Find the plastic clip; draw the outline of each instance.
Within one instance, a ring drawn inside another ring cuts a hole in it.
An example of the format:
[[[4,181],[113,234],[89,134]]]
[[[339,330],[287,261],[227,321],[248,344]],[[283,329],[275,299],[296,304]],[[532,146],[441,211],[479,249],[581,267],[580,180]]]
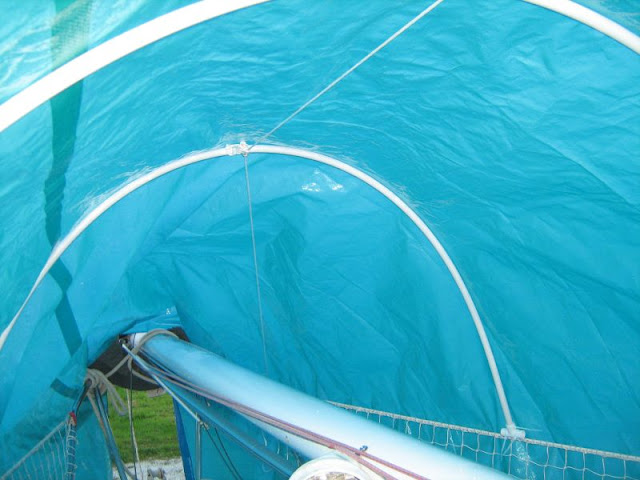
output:
[[[232,156],[241,155],[246,157],[249,153],[250,148],[246,142],[242,141],[242,142],[238,144],[226,145],[227,155]]]
[[[524,429],[518,429],[515,424],[511,423],[506,426],[506,427],[501,429],[500,434],[504,437],[508,438],[512,440],[520,440],[524,439],[526,435]]]

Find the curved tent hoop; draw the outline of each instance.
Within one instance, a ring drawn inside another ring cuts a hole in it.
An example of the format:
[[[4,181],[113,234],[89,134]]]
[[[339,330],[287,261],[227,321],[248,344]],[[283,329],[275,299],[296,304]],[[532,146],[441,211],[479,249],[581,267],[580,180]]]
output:
[[[0,133],[32,111],[72,85],[80,81],[99,70],[136,51],[180,31],[211,19],[237,10],[267,2],[270,0],[230,0],[226,2],[218,2],[214,0],[202,0],[202,1],[183,7],[154,19],[117,36],[95,47],[70,61],[24,89],[0,105]],[[560,13],[606,34],[640,55],[640,37],[608,18],[570,0],[522,0]],[[422,13],[428,13],[429,8]]]
[[[0,349],[1,351],[8,336],[38,287],[54,265],[80,235],[104,213],[128,195],[156,179],[179,169],[204,161],[226,156],[247,155],[251,153],[260,153],[292,156],[318,162],[340,170],[362,181],[386,197],[414,223],[436,251],[448,270],[462,296],[473,321],[487,360],[506,423],[505,434],[513,437],[523,436],[524,432],[517,429],[514,423],[494,355],[481,319],[470,293],[456,266],[438,239],[415,211],[391,190],[363,171],[329,156],[297,148],[271,145],[254,145],[250,147],[244,143],[195,153],[163,165],[133,180],[113,193],[95,208],[85,215],[55,246],[22,305],[9,324],[0,335]]]
[[[632,50],[636,53],[640,55],[640,37],[617,23],[590,9],[571,0],[523,0],[529,3],[537,5],[571,18],[592,28],[606,35]]]

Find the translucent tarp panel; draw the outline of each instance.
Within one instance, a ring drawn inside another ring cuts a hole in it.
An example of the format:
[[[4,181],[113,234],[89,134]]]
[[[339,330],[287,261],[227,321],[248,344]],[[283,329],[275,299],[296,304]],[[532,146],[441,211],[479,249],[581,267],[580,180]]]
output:
[[[0,25],[0,104],[65,62],[113,37],[156,17],[193,2],[186,0],[172,0],[159,3],[142,0],[122,0],[110,2],[91,0],[31,0],[20,3],[19,7],[8,0],[4,0],[0,4],[0,10],[3,20]]]

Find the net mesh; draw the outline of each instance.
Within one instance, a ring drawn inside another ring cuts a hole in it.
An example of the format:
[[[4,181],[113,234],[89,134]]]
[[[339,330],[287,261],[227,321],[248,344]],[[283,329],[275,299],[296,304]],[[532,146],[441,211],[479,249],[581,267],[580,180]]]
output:
[[[331,402],[335,405],[414,437],[421,441],[440,447],[455,454],[484,465],[498,469],[516,478],[531,480],[606,480],[640,480],[640,457],[572,446],[526,438],[516,441],[497,433],[411,417],[349,405]]]
[[[361,407],[331,402],[335,405],[420,440],[481,464],[503,471],[516,478],[531,480],[541,479],[546,480],[640,480],[640,457],[572,446],[532,439],[525,439],[516,441],[497,433],[395,414]],[[74,478],[76,435],[73,422],[63,421],[39,442],[11,469],[1,476],[0,480],[42,479],[47,480],[70,480]],[[263,435],[264,444],[286,459],[294,471],[304,461],[291,449],[268,435]]]
[[[65,420],[59,424],[39,442],[19,461],[8,471],[1,475],[0,480],[73,480],[75,471],[75,456],[76,436],[74,424]]]

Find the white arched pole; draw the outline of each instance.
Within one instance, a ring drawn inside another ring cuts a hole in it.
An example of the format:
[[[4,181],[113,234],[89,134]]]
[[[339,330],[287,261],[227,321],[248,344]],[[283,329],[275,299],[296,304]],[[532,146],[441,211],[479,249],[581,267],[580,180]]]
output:
[[[592,28],[606,35],[632,50],[636,53],[640,55],[640,37],[617,23],[590,9],[571,0],[523,0],[529,3],[537,5],[571,18]]]
[[[80,55],[29,86],[8,100],[0,106],[0,133],[4,130],[30,112],[72,85],[110,64],[148,45],[182,30],[222,15],[247,7],[265,2],[269,0],[203,0],[178,9],[154,19],[113,38]]]
[[[257,145],[250,148],[251,153],[263,153],[282,154],[304,158],[325,164],[341,170],[361,180],[382,194],[401,210],[420,230],[437,252],[451,275],[462,296],[473,321],[482,345],[490,370],[506,423],[506,429],[501,433],[513,437],[524,437],[524,431],[517,429],[513,420],[494,355],[481,319],[474,302],[458,270],[446,251],[435,235],[413,209],[388,188],[366,173],[350,165],[330,157],[315,152],[289,147],[266,145]]]
[[[131,193],[152,181],[171,172],[199,162],[224,156],[247,155],[253,153],[262,153],[292,156],[318,162],[340,170],[362,181],[376,190],[387,198],[397,207],[415,224],[439,255],[451,275],[461,294],[473,321],[482,345],[490,370],[506,423],[506,429],[501,433],[514,437],[524,437],[524,432],[517,429],[513,420],[499,372],[487,335],[474,302],[458,270],[446,251],[435,235],[413,209],[388,188],[366,173],[334,158],[315,152],[297,148],[271,145],[255,145],[250,147],[244,143],[192,154],[159,167],[127,184],[112,194],[80,220],[65,237],[56,244],[25,300],[19,310],[0,336],[0,351],[8,336],[27,304],[42,281],[61,256],[82,233],[106,211]]]

